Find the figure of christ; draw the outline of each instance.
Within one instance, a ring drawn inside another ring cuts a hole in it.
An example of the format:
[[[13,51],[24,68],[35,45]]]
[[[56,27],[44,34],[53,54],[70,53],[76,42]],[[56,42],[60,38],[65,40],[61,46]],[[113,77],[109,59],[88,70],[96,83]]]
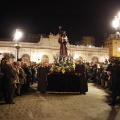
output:
[[[68,39],[65,33],[66,32],[62,32],[58,40],[58,41],[60,44],[60,57],[65,58],[67,55],[67,49],[66,45],[68,41]]]

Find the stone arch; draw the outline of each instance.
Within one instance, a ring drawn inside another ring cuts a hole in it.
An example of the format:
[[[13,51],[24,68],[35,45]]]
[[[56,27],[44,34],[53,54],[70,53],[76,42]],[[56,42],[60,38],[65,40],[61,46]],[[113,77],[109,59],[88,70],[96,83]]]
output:
[[[49,57],[47,55],[43,55],[41,58],[41,62],[45,62],[49,63]]]
[[[97,63],[98,61],[98,59],[95,55],[93,58],[92,56],[92,61],[93,63]]]
[[[30,56],[28,54],[24,54],[23,56],[22,54],[22,61],[25,62],[30,63]]]

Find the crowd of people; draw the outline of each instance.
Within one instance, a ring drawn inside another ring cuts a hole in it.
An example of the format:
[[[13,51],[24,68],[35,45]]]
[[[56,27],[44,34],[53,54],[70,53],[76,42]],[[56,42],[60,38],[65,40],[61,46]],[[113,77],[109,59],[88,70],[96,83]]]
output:
[[[9,59],[4,59],[1,61],[0,82],[0,99],[4,99],[6,105],[7,104],[12,104],[16,103],[13,100],[14,96],[20,96],[27,93],[28,92],[31,85],[35,83],[36,81],[38,82],[37,91],[38,91],[44,94],[46,93],[46,74],[50,74],[50,69],[52,64],[45,63],[45,62],[38,64],[34,63],[36,62],[31,62],[29,66],[27,62],[23,63],[23,62],[19,60],[14,62],[13,63],[11,58],[7,58]],[[79,60],[75,65],[75,75],[77,75],[80,79],[80,94],[84,94],[85,95],[88,90],[88,88],[87,83],[91,82],[100,85],[102,89],[107,89],[111,90],[113,94],[111,103],[108,104],[110,105],[114,105],[116,104],[117,96],[119,96],[120,94],[120,64],[119,60],[112,59],[103,63],[87,63],[89,62],[83,63]]]
[[[46,89],[44,86],[46,86],[45,79],[46,79],[45,76],[49,70],[50,67],[46,63],[38,64],[37,66],[37,64],[33,62],[29,65],[25,62],[24,64],[23,62],[18,60],[18,61],[13,62],[11,58],[6,58],[8,59],[4,59],[1,61],[0,78],[0,99],[4,99],[6,105],[7,104],[15,104],[15,102],[13,100],[14,97],[17,96],[21,96],[25,94],[30,91],[29,90],[30,86],[34,84],[34,82],[38,81],[38,85],[37,90],[43,93],[45,93]],[[40,79],[39,77],[40,75]]]
[[[101,88],[110,90],[112,93],[112,99],[111,103],[107,104],[113,106],[116,104],[117,98],[119,95],[120,97],[120,61],[116,59],[110,59],[110,60],[103,63],[96,64],[90,63],[92,64],[88,63],[85,63],[85,68],[86,68],[85,72],[88,83],[89,82],[95,83],[101,86]]]

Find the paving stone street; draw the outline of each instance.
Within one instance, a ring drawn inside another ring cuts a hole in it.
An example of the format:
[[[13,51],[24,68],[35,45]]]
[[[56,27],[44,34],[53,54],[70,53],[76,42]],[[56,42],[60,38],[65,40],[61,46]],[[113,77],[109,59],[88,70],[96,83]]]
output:
[[[102,89],[98,86],[92,83],[88,83],[88,86],[89,90],[86,95],[81,95],[77,93],[52,93],[42,94],[37,92],[36,89],[36,84],[33,85],[31,90],[30,91],[27,95],[19,96],[15,98],[14,97],[15,104],[8,105],[2,104],[5,101],[0,101],[0,120],[120,120],[120,113],[119,108],[120,110],[120,104],[118,104],[114,107],[108,106],[108,102],[110,101],[108,92],[107,91],[107,90]]]

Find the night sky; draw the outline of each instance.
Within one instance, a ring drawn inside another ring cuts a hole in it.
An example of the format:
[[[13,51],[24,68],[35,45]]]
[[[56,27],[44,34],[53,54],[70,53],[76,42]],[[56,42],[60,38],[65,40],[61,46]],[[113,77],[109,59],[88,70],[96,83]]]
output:
[[[97,46],[100,46],[104,37],[104,33],[115,33],[115,31],[112,26],[111,23],[115,15],[117,15],[117,14],[120,9],[120,0],[8,0],[1,0],[0,7],[0,38],[11,38],[13,37],[13,33],[17,27],[24,31],[24,35],[31,34],[48,34],[51,32],[55,34],[59,32],[59,26],[62,26],[63,30],[65,30],[71,44],[73,44],[77,41],[82,39],[83,36],[91,36],[95,37]]]

